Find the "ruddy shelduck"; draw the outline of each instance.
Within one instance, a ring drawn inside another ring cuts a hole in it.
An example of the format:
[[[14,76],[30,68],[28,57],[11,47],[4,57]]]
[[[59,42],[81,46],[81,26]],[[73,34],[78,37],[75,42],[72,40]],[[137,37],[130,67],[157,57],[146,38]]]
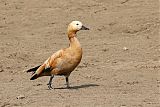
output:
[[[67,48],[62,49],[56,52],[43,63],[43,64],[36,67],[32,68],[26,71],[29,72],[33,72],[33,75],[30,80],[33,80],[39,78],[37,77],[46,76],[50,76],[50,79],[48,84],[47,84],[49,89],[52,89],[52,85],[51,84],[53,79],[55,75],[61,75],[65,76],[65,77],[67,88],[69,88],[69,81],[68,79],[71,73],[77,66],[80,62],[82,57],[82,50],[81,45],[78,39],[77,40],[77,35],[76,33],[81,30],[88,30],[90,29],[86,27],[79,21],[73,21],[68,25],[68,29],[67,32],[70,43],[69,42],[69,47]]]

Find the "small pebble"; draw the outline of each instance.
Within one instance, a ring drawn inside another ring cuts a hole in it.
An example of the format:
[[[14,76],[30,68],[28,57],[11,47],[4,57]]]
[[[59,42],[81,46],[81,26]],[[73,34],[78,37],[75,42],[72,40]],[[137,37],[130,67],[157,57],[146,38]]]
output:
[[[17,96],[17,99],[24,99],[26,97],[24,95],[21,95]]]
[[[123,47],[123,51],[124,49],[125,51],[129,49],[127,47]]]
[[[128,107],[126,105],[122,105],[119,107]]]
[[[0,68],[0,72],[3,72],[4,70]]]
[[[88,75],[85,77],[90,78],[91,78],[91,75]]]

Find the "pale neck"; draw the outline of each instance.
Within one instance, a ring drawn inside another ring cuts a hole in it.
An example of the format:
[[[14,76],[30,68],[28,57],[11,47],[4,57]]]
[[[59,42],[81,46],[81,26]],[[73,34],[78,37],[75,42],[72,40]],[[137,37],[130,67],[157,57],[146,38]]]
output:
[[[70,47],[73,48],[81,48],[80,42],[78,40],[75,36],[70,38],[69,37],[70,43]]]
[[[81,49],[81,46],[77,38],[76,39],[77,34],[76,36],[77,31],[73,30],[70,30],[68,27],[68,33],[67,31],[68,35],[68,36],[70,43],[70,47],[72,48],[76,48],[80,47]]]

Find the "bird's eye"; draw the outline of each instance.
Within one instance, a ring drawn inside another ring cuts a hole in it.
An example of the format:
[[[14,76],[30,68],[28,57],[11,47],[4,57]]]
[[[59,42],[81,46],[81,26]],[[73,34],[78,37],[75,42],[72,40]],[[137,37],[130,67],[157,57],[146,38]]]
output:
[[[78,23],[75,25],[80,25]]]

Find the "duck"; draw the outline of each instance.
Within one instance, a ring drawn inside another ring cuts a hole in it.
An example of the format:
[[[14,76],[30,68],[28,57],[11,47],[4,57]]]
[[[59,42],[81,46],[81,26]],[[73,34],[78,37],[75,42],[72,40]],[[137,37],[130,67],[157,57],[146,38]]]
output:
[[[86,27],[81,23],[83,22],[77,21],[72,21],[68,26],[67,33],[69,41],[69,46],[68,48],[64,48],[59,50],[51,55],[44,63],[38,66],[32,68],[26,71],[28,72],[32,72],[32,78],[31,76],[30,80],[34,80],[40,77],[45,76],[50,76],[50,78],[48,84],[47,84],[49,89],[55,89],[52,86],[52,81],[54,77],[54,76],[58,75],[60,76],[64,76],[65,78],[66,83],[67,87],[65,88],[70,88],[69,81],[69,77],[71,73],[79,64],[82,58],[82,48],[80,43],[78,39],[77,38],[77,32],[83,30],[88,30],[90,29]]]

